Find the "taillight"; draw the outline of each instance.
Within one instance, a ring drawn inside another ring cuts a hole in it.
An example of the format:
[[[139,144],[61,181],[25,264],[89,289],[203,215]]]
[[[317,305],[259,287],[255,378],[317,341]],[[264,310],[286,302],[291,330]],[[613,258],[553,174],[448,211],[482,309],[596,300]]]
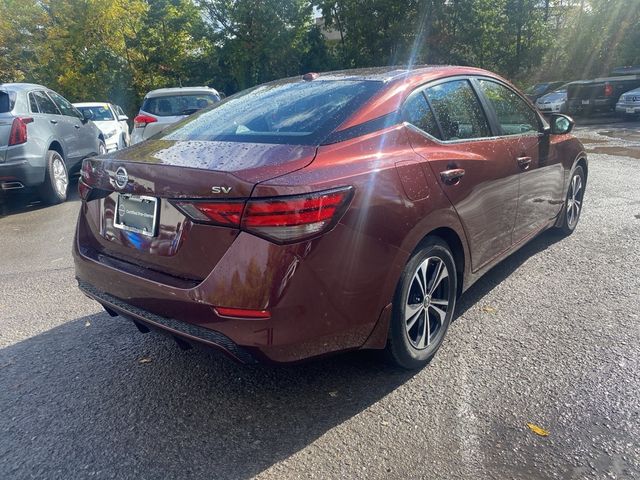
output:
[[[134,119],[134,128],[142,128],[146,126],[147,124],[157,122],[157,118],[154,117],[149,115],[143,114],[138,114]]]
[[[234,227],[238,228],[240,225],[241,217],[244,206],[244,201],[228,202],[189,201],[188,201],[175,201],[174,205],[193,220],[200,222],[224,226]]]
[[[232,201],[224,202],[195,200],[191,201],[177,200],[173,202],[176,207],[193,220],[197,222],[238,228],[277,243],[292,243],[316,236],[331,229],[343,214],[353,191],[352,186],[315,193],[262,199],[250,199],[246,201]]]
[[[604,95],[607,96],[607,97],[612,95],[613,93],[613,87],[611,84],[607,83],[605,85],[604,91]]]
[[[27,142],[27,124],[31,123],[35,120],[30,117],[16,117],[13,121],[9,136],[8,146],[23,144]]]

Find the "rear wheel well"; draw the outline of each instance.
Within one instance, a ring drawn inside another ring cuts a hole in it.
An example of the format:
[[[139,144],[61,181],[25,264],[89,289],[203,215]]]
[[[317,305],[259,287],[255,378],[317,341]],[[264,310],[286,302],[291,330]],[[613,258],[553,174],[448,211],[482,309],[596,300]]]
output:
[[[64,159],[64,153],[61,145],[57,141],[53,141],[55,142],[52,142],[48,149],[48,151],[54,151],[58,152]]]
[[[587,162],[585,158],[581,158],[577,161],[576,166],[581,166],[583,169],[585,176],[585,183],[586,183],[588,175],[588,171]]]
[[[457,278],[457,291],[458,297],[462,292],[463,282],[464,278],[465,258],[463,245],[461,240],[457,233],[453,229],[445,227],[441,227],[430,232],[423,238],[416,248],[416,251],[421,248],[424,243],[431,237],[437,237],[443,240],[448,246],[451,251],[455,262]]]

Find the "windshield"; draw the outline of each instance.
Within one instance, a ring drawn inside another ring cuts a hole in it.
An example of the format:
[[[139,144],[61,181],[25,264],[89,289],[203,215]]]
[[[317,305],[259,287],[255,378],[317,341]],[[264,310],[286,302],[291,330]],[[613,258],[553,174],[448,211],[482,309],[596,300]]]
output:
[[[533,95],[538,95],[543,94],[547,87],[548,87],[548,83],[545,83],[541,84],[537,84],[529,88],[526,93]]]
[[[351,113],[382,87],[383,83],[372,81],[326,81],[319,80],[310,82],[293,81],[288,83],[268,84],[252,89],[229,98],[217,106],[170,130],[164,138],[170,140],[219,140],[245,142],[297,144],[317,144],[336,128]]]
[[[111,111],[111,109],[105,106],[83,106],[76,108],[84,114],[89,112],[93,113],[93,117],[91,119],[94,121],[110,121],[115,119]]]
[[[178,95],[154,97],[145,99],[141,109],[143,111],[156,116],[173,116],[190,115],[202,109],[209,107],[220,100],[218,96],[212,93],[195,93],[193,94],[182,94]]]

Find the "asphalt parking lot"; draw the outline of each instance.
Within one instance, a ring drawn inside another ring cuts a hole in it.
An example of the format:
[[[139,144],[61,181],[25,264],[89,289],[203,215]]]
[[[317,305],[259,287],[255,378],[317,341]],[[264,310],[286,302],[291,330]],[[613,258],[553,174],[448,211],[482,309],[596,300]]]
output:
[[[462,298],[457,317],[440,352],[428,367],[414,374],[392,369],[370,353],[347,354],[292,367],[239,366],[205,349],[179,350],[173,341],[156,334],[141,335],[130,322],[109,316],[76,289],[70,250],[79,202],[76,194],[68,203],[44,209],[28,195],[6,199],[0,212],[0,478],[115,478],[290,479],[300,478],[567,479],[640,479],[640,122],[580,127],[576,130],[589,152],[589,177],[581,222],[573,236],[563,239],[546,232],[490,272]],[[551,432],[548,437],[538,436],[526,427],[529,421]]]

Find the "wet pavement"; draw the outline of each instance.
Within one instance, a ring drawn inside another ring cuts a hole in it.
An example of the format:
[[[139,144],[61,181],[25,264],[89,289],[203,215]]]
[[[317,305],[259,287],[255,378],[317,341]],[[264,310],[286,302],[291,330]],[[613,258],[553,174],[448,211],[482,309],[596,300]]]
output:
[[[543,234],[495,268],[465,294],[443,346],[429,367],[411,374],[387,366],[373,353],[355,353],[288,367],[239,366],[205,349],[179,350],[171,340],[156,334],[141,335],[130,322],[110,317],[78,291],[74,280],[70,249],[79,202],[76,194],[67,204],[44,208],[29,191],[6,202],[0,215],[0,479],[46,478],[219,479],[377,478],[484,479],[640,479],[640,122],[581,126],[575,130],[589,153],[589,174],[583,214],[575,234],[563,239],[551,233]],[[530,422],[550,433],[540,437],[526,426]]]

